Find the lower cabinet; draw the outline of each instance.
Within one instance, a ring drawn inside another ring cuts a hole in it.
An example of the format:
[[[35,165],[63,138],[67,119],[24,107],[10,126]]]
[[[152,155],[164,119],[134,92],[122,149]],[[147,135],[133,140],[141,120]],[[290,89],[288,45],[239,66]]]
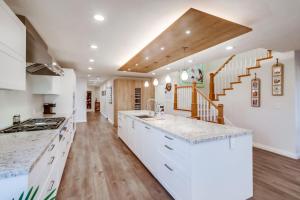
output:
[[[29,187],[33,187],[35,188],[39,187],[38,191],[36,195],[38,197],[37,200],[41,199],[41,200],[48,196],[52,191],[54,191],[53,195],[56,195],[66,162],[73,138],[73,123],[70,119],[66,124],[64,128],[62,128],[62,132],[61,136],[57,136],[40,159],[33,168],[29,176]]]
[[[202,199],[207,200],[244,200],[249,198],[253,195],[252,162],[252,136],[248,135],[234,138],[204,142],[197,144],[191,144],[180,139],[176,138],[172,135],[151,126],[123,113],[119,113],[119,124],[118,135],[144,165],[156,178],[167,191],[177,200],[198,200]]]

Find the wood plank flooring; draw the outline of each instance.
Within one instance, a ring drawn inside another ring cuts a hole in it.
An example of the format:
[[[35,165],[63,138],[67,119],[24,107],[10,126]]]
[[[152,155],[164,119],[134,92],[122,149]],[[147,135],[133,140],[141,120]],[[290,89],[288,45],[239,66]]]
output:
[[[146,169],[126,146],[125,144],[118,139],[116,134],[117,130],[104,118],[98,114],[92,113],[88,113],[88,122],[79,124],[77,129],[77,133],[68,158],[59,190],[57,196],[57,200],[171,200],[172,198],[159,183]],[[300,200],[300,161],[287,158],[258,149],[254,149],[254,197],[250,200]]]

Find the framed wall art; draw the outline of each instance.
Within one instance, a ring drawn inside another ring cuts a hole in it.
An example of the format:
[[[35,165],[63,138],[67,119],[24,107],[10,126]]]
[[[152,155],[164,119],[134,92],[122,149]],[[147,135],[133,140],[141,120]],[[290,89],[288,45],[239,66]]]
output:
[[[272,95],[275,96],[283,96],[284,78],[284,66],[281,62],[280,64],[277,58],[276,65],[275,63],[272,67]]]
[[[260,100],[261,102],[261,80],[258,78],[257,77],[255,72],[255,78],[251,80],[251,106],[254,107],[260,107],[261,104]]]
[[[188,74],[188,79],[186,80],[182,80],[179,76],[180,83],[179,81],[179,85],[183,86],[187,85],[191,85],[195,80],[197,84],[198,89],[199,88],[204,88],[205,86],[205,69],[206,69],[204,65],[202,64],[198,65],[196,65],[192,67],[185,70],[181,70],[179,74],[180,77],[183,71],[186,71]]]

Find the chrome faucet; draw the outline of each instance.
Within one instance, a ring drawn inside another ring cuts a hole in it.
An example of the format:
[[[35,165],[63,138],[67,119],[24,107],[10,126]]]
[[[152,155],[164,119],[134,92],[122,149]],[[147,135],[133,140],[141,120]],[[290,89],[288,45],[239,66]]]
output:
[[[153,100],[154,104],[154,115],[155,117],[158,113],[158,109],[157,108],[159,104],[157,102],[154,98],[151,98],[147,100],[146,106],[146,110],[149,110],[149,115],[151,115],[151,111],[150,102],[152,102]]]

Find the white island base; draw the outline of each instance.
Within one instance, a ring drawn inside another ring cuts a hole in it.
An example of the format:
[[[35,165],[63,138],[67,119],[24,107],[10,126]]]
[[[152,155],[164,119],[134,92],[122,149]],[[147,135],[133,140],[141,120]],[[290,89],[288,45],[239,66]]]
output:
[[[177,200],[245,200],[253,196],[252,154],[252,136],[249,131],[242,129],[214,124],[168,115],[165,116],[165,120],[143,120],[136,117],[136,115],[146,114],[145,112],[127,111],[119,112],[119,120],[118,135],[171,195]],[[169,127],[172,122],[174,127]],[[199,127],[198,132],[194,129]],[[207,131],[202,130],[204,126]],[[186,130],[192,131],[189,134]],[[178,120],[182,121],[182,125]]]

